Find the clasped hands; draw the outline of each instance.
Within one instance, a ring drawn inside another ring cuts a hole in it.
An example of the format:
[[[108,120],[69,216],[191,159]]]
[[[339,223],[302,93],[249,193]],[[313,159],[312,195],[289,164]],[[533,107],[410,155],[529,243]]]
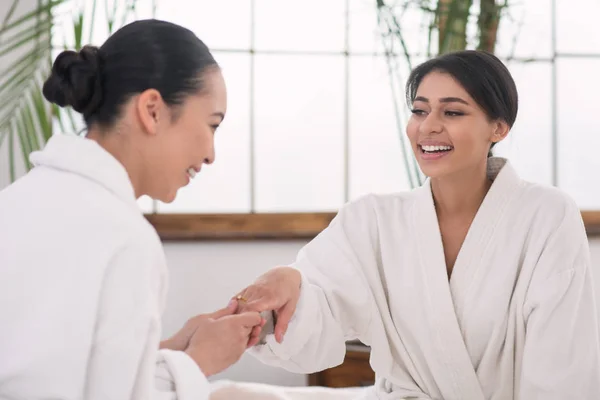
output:
[[[277,267],[262,275],[252,284],[241,291],[231,299],[227,307],[209,314],[201,314],[190,319],[178,333],[160,344],[160,348],[184,351],[192,358],[207,377],[220,372],[239,360],[245,350],[256,345],[259,341],[262,329],[267,321],[259,313],[273,311],[277,318],[274,331],[277,342],[282,342],[290,320],[294,314],[300,293],[301,274],[291,267]]]

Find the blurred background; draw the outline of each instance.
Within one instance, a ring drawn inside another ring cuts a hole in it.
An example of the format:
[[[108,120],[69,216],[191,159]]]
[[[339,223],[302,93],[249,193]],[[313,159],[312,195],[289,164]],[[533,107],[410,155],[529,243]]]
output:
[[[574,198],[582,210],[595,263],[600,260],[600,158],[595,150],[600,147],[600,101],[600,37],[596,25],[600,0],[193,0],[0,0],[0,190],[30,169],[27,156],[55,134],[78,134],[84,127],[78,114],[49,106],[40,93],[54,57],[64,48],[77,49],[86,44],[101,45],[111,32],[136,19],[159,18],[185,26],[197,34],[213,51],[228,84],[229,108],[225,121],[217,133],[217,163],[208,167],[168,205],[142,197],[138,204],[162,236],[171,272],[170,293],[164,320],[164,336],[174,333],[190,316],[225,306],[232,295],[270,267],[291,262],[303,244],[325,227],[341,205],[366,193],[382,193],[413,189],[424,181],[403,136],[408,110],[404,97],[404,83],[411,68],[437,54],[466,48],[491,50],[506,62],[517,83],[520,97],[519,115],[509,137],[494,149],[496,155],[508,157],[524,179],[560,187]],[[287,385],[306,385],[308,377],[270,368],[245,355],[241,362],[215,377]]]

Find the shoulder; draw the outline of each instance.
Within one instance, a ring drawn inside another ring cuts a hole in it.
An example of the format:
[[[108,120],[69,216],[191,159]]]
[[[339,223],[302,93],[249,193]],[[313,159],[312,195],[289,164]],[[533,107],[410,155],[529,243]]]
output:
[[[536,270],[536,275],[543,279],[569,269],[588,268],[590,260],[589,242],[579,207],[573,198],[559,188],[545,185],[525,183],[522,196],[520,196],[515,207],[523,208],[522,213],[518,213],[520,219],[525,220],[529,219],[527,241],[529,248],[534,254],[538,254]],[[520,222],[514,219],[514,226]]]
[[[142,214],[142,213],[136,210],[128,210],[131,212],[123,212],[122,218],[113,220],[111,223],[114,229],[118,229],[122,232],[121,239],[118,248],[117,253],[126,253],[134,255],[140,260],[145,260],[156,265],[164,264],[165,260],[162,243],[155,229]]]
[[[141,270],[149,268],[157,263],[164,264],[164,257],[162,244],[154,227],[150,224],[134,201],[126,201],[97,185],[90,185],[85,190],[81,190],[69,198],[67,206],[72,210],[72,216],[69,220],[70,230],[75,235],[78,231],[77,218],[85,218],[86,224],[85,231],[97,242],[95,248],[99,251],[113,252],[113,260],[122,257],[126,254],[128,259],[134,257],[138,260],[137,265],[129,267]]]
[[[364,195],[350,201],[342,206],[330,226],[340,225],[346,231],[347,235],[357,238],[363,238],[367,237],[374,238],[379,237],[383,231],[388,232],[389,228],[398,231],[398,227],[402,227],[406,225],[411,210],[415,202],[415,190],[411,191],[384,194],[378,194],[372,193]]]
[[[532,213],[533,222],[556,229],[566,225],[574,228],[580,228],[584,229],[580,210],[577,204],[573,198],[561,189],[552,186],[527,182],[523,182],[522,187],[522,194],[518,200],[519,207],[526,209],[528,213]]]
[[[168,271],[165,256],[160,241],[152,228],[148,228],[142,223],[138,223],[129,228],[122,237],[121,241],[113,250],[112,256],[108,263],[105,277],[105,286],[121,286],[156,295],[158,300],[162,301],[165,293],[168,277]]]
[[[560,189],[545,185],[527,183],[525,187],[519,206],[528,208],[531,214],[527,237],[524,242],[532,256],[533,266],[531,279],[528,290],[528,296],[530,300],[539,299],[546,294],[551,293],[557,296],[559,292],[564,290],[575,274],[584,274],[592,266],[588,238],[579,207],[573,198]]]
[[[383,223],[392,220],[399,222],[405,217],[413,206],[418,198],[418,194],[424,188],[418,188],[413,190],[383,194],[378,194],[372,193],[361,196],[343,205],[340,209],[336,218],[370,224]]]
[[[414,190],[383,194],[378,194],[372,193],[363,195],[345,204],[341,209],[344,213],[355,212],[383,212],[402,209],[409,206],[415,200],[415,195],[419,189]]]

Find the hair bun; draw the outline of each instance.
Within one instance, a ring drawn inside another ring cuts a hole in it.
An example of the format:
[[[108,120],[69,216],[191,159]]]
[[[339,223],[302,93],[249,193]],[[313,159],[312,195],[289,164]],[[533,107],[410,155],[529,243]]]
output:
[[[64,51],[60,53],[53,64],[51,76],[45,82],[43,88],[43,95],[49,101],[62,107],[70,106],[76,111],[81,113],[86,117],[92,114],[102,103],[102,83],[101,78],[102,60],[97,47],[91,46],[84,46],[79,52],[71,51]]]

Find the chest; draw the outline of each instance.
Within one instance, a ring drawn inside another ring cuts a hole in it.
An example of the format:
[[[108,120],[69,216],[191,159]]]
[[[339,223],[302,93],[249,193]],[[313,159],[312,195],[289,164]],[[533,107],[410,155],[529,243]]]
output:
[[[453,219],[441,220],[439,224],[446,267],[448,278],[451,276],[453,269],[466,237],[473,218],[467,219],[463,218],[461,219]]]
[[[522,309],[522,303],[531,267],[529,257],[523,257],[527,242],[526,238],[497,225],[493,238],[485,235],[467,235],[469,226],[448,224],[440,227],[443,246],[433,238],[437,236],[432,232],[421,235],[403,235],[382,241],[380,279],[390,312],[390,323],[395,329],[388,334],[394,335],[397,331],[404,342],[414,337],[414,346],[419,347],[438,339],[427,335],[433,332],[441,332],[444,341],[449,340],[445,335],[451,332],[458,332],[459,342],[464,343],[474,365],[478,364],[487,352],[495,352],[489,345],[491,340],[504,338],[507,332],[512,330],[520,320],[516,311]],[[453,272],[451,280],[445,273]],[[417,329],[420,334],[412,336]]]

